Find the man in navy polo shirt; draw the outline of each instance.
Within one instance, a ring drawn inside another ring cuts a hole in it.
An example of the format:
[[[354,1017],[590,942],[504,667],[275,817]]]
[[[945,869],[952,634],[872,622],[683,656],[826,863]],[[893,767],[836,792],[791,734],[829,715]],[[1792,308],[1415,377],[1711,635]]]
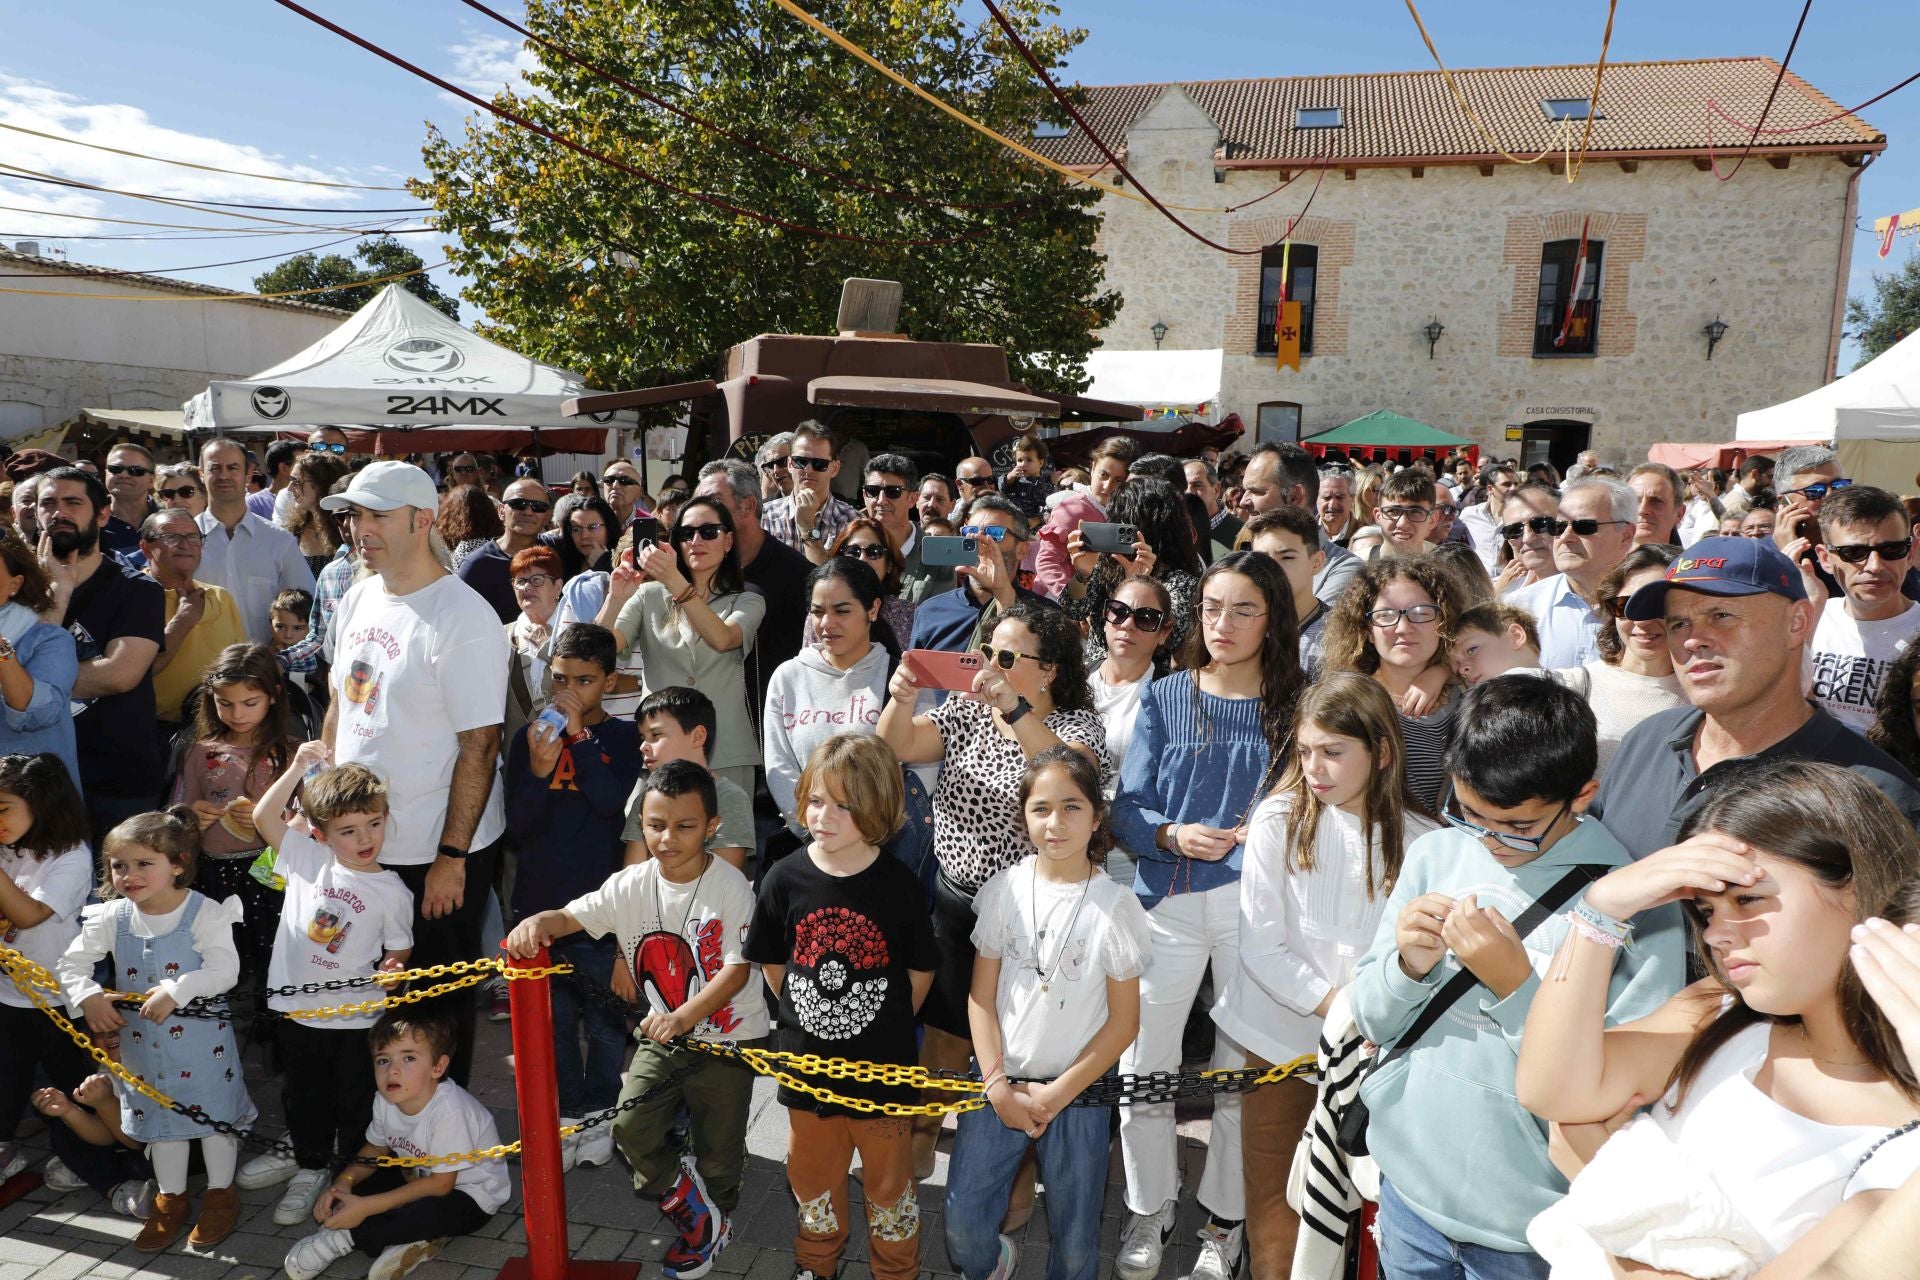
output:
[[[1016,578],[1028,537],[1026,519],[1011,501],[990,492],[968,502],[961,532],[977,539],[977,562],[956,568],[960,586],[922,600],[915,612],[910,648],[961,651],[976,647],[990,634],[999,616],[1021,599],[1053,603],[1019,586]]]

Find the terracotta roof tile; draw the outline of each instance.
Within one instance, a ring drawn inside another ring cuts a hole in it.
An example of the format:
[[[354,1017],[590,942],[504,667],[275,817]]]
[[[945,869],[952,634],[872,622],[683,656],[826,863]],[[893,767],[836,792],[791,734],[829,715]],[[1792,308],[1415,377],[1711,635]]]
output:
[[[1260,79],[1178,82],[1222,129],[1222,158],[1235,161],[1444,159],[1475,160],[1490,155],[1489,146],[1458,106],[1438,70]],[[1780,67],[1769,57],[1608,64],[1589,153],[1735,150],[1746,144],[1747,130],[1708,115],[1708,100],[1749,125],[1757,119]],[[1593,68],[1591,64],[1463,70],[1453,75],[1496,143],[1527,157],[1560,142],[1559,127],[1542,108],[1543,99],[1585,99],[1592,89]],[[1133,121],[1160,97],[1166,83],[1085,87],[1083,114],[1108,144],[1119,150]],[[1886,138],[1856,116],[1846,115],[1802,133],[1761,137],[1756,152],[1857,145],[1863,150],[1882,150]],[[1840,105],[1789,72],[1766,121],[1769,129],[1813,124],[1843,110]],[[1095,167],[1105,161],[1077,126],[1064,137],[1038,139],[1034,148],[1062,163]],[[1345,126],[1334,129],[1295,128],[1297,108],[1341,107]],[[1576,148],[1584,121],[1573,125]]]

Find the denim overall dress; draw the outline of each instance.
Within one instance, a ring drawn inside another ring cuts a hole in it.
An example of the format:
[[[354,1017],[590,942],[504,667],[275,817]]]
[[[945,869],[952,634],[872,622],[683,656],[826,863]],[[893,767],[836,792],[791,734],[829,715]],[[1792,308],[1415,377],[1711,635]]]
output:
[[[156,1025],[130,1012],[121,1035],[122,1064],[162,1093],[187,1106],[199,1106],[205,1115],[247,1128],[258,1114],[246,1090],[233,1031],[229,1020],[174,1016]],[[135,904],[123,898],[114,904],[114,985],[123,990],[145,992],[159,983],[200,969],[202,962],[193,940],[193,925],[201,910],[226,910],[192,890],[176,928],[162,937],[146,938],[132,932]],[[204,1138],[216,1133],[212,1128],[161,1106],[137,1092],[130,1097],[123,1124],[127,1137],[142,1143]]]

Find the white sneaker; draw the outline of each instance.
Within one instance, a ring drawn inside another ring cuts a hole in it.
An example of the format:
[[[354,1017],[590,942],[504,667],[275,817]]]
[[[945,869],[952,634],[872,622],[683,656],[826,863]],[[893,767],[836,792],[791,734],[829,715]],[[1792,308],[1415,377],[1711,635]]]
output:
[[[284,1271],[289,1280],[315,1280],[329,1265],[353,1251],[351,1232],[340,1229],[322,1229],[297,1241],[288,1252],[284,1265]]]
[[[269,1150],[253,1158],[240,1168],[236,1180],[239,1187],[251,1190],[263,1189],[284,1182],[299,1170],[298,1161],[291,1155]]]
[[[579,1153],[580,1135],[563,1135],[561,1139],[561,1167],[563,1173],[570,1171],[578,1161]],[[578,1125],[581,1121],[577,1118],[562,1116],[559,1123],[563,1130],[570,1126]]]
[[[57,1157],[51,1157],[41,1171],[46,1186],[50,1189],[63,1193],[81,1189],[87,1186],[86,1182],[76,1174]]]
[[[381,1252],[372,1265],[367,1280],[402,1280],[414,1267],[438,1254],[447,1241],[443,1238],[391,1246]]]
[[[311,1217],[314,1204],[329,1182],[326,1169],[303,1169],[295,1173],[273,1211],[273,1221],[280,1226],[298,1225]]]
[[[610,1164],[614,1157],[614,1143],[611,1120],[604,1120],[594,1128],[575,1137],[576,1163],[591,1166],[604,1166]]]
[[[1121,1235],[1119,1248],[1115,1263],[1115,1274],[1122,1280],[1154,1280],[1160,1268],[1165,1246],[1173,1233],[1177,1202],[1170,1199],[1155,1214],[1130,1213]]]
[[[13,1143],[0,1143],[0,1182],[4,1182],[24,1170],[29,1162],[28,1155]]]
[[[1008,1236],[1003,1234],[999,1236],[999,1257],[995,1270],[989,1275],[988,1280],[1011,1280],[1017,1268],[1019,1253],[1018,1245]]]
[[[1209,1221],[1204,1223],[1197,1234],[1202,1245],[1194,1270],[1181,1280],[1236,1280],[1240,1273],[1244,1259],[1244,1223],[1228,1229]]]
[[[143,1221],[151,1215],[155,1191],[155,1183],[150,1179],[145,1181],[133,1180],[124,1181],[112,1189],[109,1200],[113,1209],[124,1216]]]

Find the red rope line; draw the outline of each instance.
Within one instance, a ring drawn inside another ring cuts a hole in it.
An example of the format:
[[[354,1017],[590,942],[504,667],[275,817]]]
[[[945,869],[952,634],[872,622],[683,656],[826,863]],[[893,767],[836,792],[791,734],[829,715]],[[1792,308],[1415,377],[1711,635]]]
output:
[[[1777,75],[1764,104],[1759,120],[1755,125],[1732,171],[1724,175],[1720,173],[1714,150],[1711,114],[1707,122],[1707,144],[1710,168],[1717,181],[1724,183],[1736,176],[1750,154],[1777,96],[1814,0],[1805,0],[1802,11],[1784,57],[1780,62]]]

